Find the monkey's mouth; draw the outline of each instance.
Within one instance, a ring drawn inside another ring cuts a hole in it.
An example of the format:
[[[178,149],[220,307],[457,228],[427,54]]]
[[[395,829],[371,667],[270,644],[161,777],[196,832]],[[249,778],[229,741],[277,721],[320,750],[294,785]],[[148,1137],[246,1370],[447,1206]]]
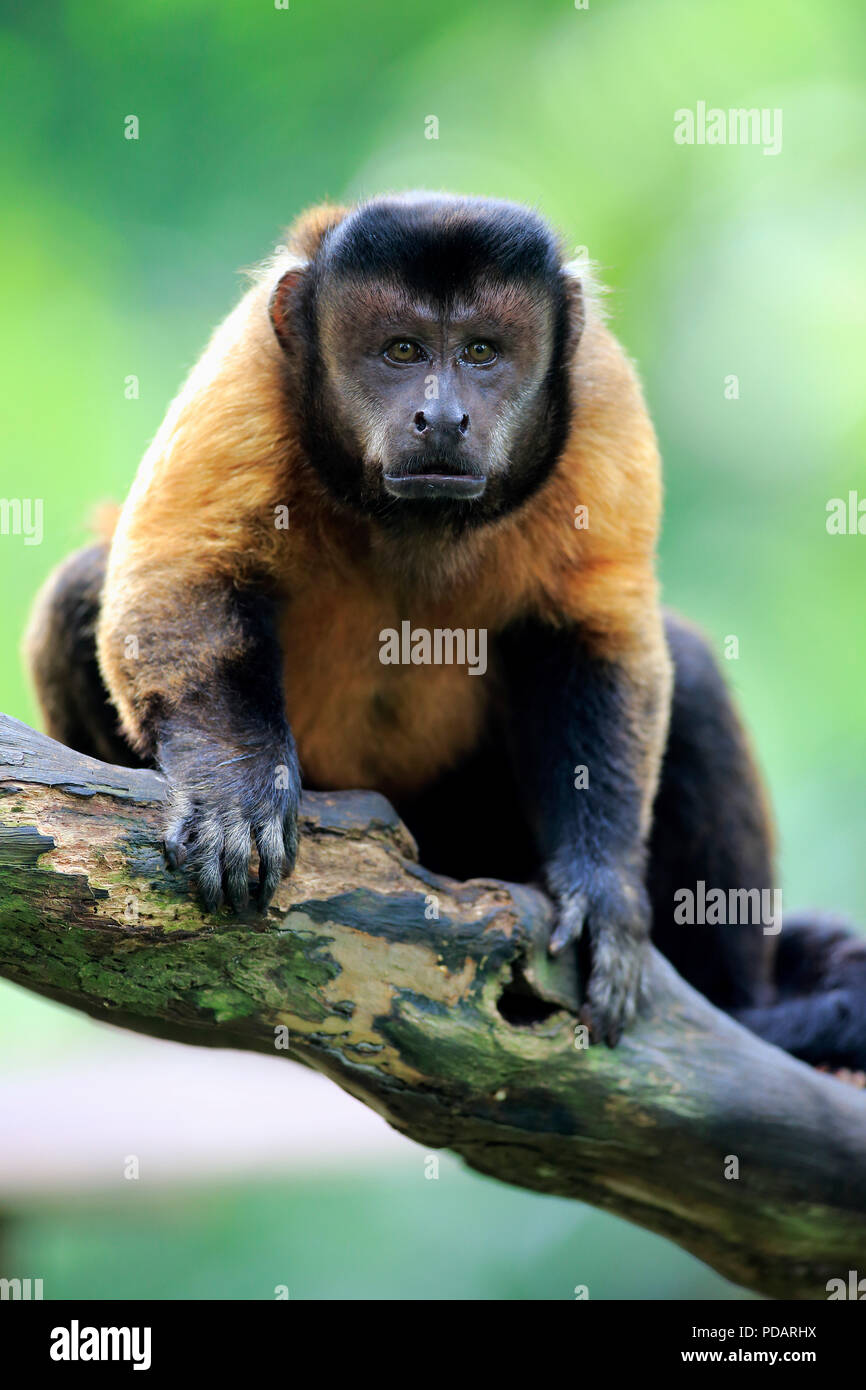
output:
[[[468,473],[431,473],[384,474],[385,489],[393,497],[407,500],[448,498],[462,500],[469,500],[480,497],[486,488],[487,479],[484,475]]]

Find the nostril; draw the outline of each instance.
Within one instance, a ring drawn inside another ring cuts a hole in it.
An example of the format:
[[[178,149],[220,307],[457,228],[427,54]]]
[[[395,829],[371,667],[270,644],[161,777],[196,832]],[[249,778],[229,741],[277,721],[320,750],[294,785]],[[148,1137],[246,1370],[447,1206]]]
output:
[[[423,411],[418,411],[414,417],[414,423],[416,430],[420,433],[424,433],[428,427],[426,418]]]
[[[460,420],[459,429],[462,434],[466,434],[469,427],[469,416],[465,413]]]

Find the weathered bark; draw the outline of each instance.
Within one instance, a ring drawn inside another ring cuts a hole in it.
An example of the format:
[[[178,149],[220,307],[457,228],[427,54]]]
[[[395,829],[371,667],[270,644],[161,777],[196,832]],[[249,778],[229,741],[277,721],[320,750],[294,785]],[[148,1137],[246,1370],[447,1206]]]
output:
[[[183,873],[168,873],[159,846],[164,781],[155,773],[109,766],[84,757],[0,715],[0,975],[112,1023],[193,1043],[275,1052],[319,1069],[422,1145],[452,1148],[480,1171],[528,1188],[582,1199],[661,1232],[742,1285],[776,1296],[824,1298],[826,1281],[866,1262],[866,1097],[769,1047],[710,1006],[654,951],[648,959],[643,1016],[616,1050],[578,1045],[574,959],[551,962],[544,951],[551,906],[533,889],[486,880],[463,884],[430,874],[415,862],[413,843],[386,800],[371,792],[305,796],[299,864],[265,916],[202,915]],[[729,1155],[739,1161],[739,1179],[725,1177]]]

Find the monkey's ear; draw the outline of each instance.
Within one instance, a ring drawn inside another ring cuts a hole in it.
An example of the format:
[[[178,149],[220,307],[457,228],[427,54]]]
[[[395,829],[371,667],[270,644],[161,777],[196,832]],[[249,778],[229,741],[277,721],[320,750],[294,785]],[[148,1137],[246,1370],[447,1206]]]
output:
[[[273,329],[282,346],[287,350],[290,346],[294,335],[292,331],[293,309],[296,303],[299,290],[306,277],[309,262],[293,256],[290,262],[281,264],[281,272],[270,294],[268,302],[268,312]]]
[[[576,347],[584,328],[585,320],[584,277],[587,268],[586,261],[575,259],[563,265],[562,274],[566,297],[571,340],[573,347]]]

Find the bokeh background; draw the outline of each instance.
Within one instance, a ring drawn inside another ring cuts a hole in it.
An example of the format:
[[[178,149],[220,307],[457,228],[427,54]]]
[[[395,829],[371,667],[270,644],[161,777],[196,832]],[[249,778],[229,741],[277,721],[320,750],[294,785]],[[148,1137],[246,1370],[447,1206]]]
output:
[[[615,328],[640,365],[666,459],[667,509],[660,561],[667,600],[701,622],[722,654],[727,636],[740,640],[727,672],[745,709],[777,806],[786,904],[837,907],[866,923],[866,720],[866,536],[827,535],[827,500],[866,488],[864,391],[866,98],[862,78],[866,14],[860,2],[631,0],[505,0],[407,5],[389,0],[255,0],[83,0],[36,5],[3,2],[0,181],[2,496],[44,499],[43,544],[0,534],[0,708],[33,723],[38,717],[16,653],[30,598],[54,562],[85,539],[91,504],[123,494],[174,389],[239,291],[238,271],[270,251],[284,225],[308,203],[418,185],[508,196],[535,204],[599,263]],[[277,1060],[218,1055],[136,1039],[0,985],[0,1274],[43,1277],[46,1297],[268,1297],[283,1283],[294,1297],[567,1298],[583,1283],[595,1298],[742,1296],[682,1251],[596,1211],[487,1182],[444,1157],[437,1182],[425,1178],[425,1155],[329,1084]],[[673,141],[674,111],[697,105],[783,109],[783,150],[775,157],[756,146],[680,146]],[[126,1156],[140,1159],[140,1179],[122,1177]],[[139,117],[139,140],[124,139],[126,116]],[[427,116],[439,118],[439,139],[424,138]],[[125,397],[128,375],[140,379],[139,399]],[[728,376],[739,378],[739,399],[725,398]]]

